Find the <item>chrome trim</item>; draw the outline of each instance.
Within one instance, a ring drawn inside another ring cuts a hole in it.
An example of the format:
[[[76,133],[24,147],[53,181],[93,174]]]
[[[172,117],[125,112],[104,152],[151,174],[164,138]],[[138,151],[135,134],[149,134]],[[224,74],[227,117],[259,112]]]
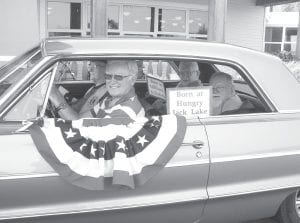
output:
[[[293,113],[291,114],[296,113],[300,113],[300,110],[295,110],[297,109],[293,110],[279,110],[280,113],[285,114],[290,114]]]
[[[300,120],[300,113],[296,112],[286,113],[273,112],[275,113],[258,113],[238,114],[227,115],[217,116],[211,116],[207,118],[203,119],[201,119],[201,122],[207,126],[210,125],[218,125],[232,123],[238,124],[239,123],[244,123],[263,122],[284,121],[296,120]],[[292,114],[297,115],[297,117],[287,116],[284,115],[294,115]]]
[[[177,162],[171,163],[167,163],[166,167],[165,165],[166,168],[179,167],[194,165],[198,165],[209,164],[209,160],[208,158],[206,159],[200,159],[199,157],[199,160],[189,161]]]
[[[1,176],[0,174],[0,181],[2,180],[6,180],[25,179],[36,178],[51,177],[55,177],[59,176],[59,174],[55,172],[49,172],[47,173],[35,173],[27,174],[9,175],[5,175]],[[169,163],[165,166],[166,168],[181,167],[185,166],[198,165],[209,164],[209,159],[199,159],[199,160],[183,162],[179,162]]]
[[[242,76],[246,76],[246,80],[250,81],[250,87],[252,90],[252,86],[255,89],[254,92],[256,91],[261,97],[265,103],[271,110],[272,111],[278,111],[278,109],[276,105],[272,99],[266,95],[265,90],[258,83],[249,73],[242,65],[234,61],[227,59],[212,58],[208,57],[200,56],[180,55],[172,54],[159,54],[161,55],[153,54],[137,54],[123,53],[119,53],[119,55],[117,55],[109,53],[104,53],[101,55],[96,55],[92,53],[90,55],[74,54],[68,55],[64,55],[64,59],[93,58],[93,59],[98,58],[102,58],[109,59],[106,57],[113,58],[125,58],[123,57],[132,58],[149,58],[154,59],[152,58],[168,60],[173,59],[186,59],[202,61],[206,61],[212,63],[219,63],[229,65],[231,65],[237,68],[241,71],[242,71]]]
[[[196,195],[202,193],[204,189],[194,189],[196,190],[182,191],[180,193],[176,192],[170,192],[162,195],[162,194],[143,196],[133,199],[131,198],[119,199],[115,201],[105,201],[85,202],[81,202],[59,205],[44,206],[37,208],[27,208],[20,211],[8,210],[6,209],[4,214],[0,214],[0,220],[16,219],[46,216],[48,216],[74,214],[96,212],[101,212],[111,210],[120,210],[132,208],[146,207],[158,205],[163,205],[179,203],[186,202],[191,202],[201,200],[206,200],[209,198],[206,196]],[[146,201],[152,201],[150,202],[144,202]]]
[[[51,86],[52,88],[55,77],[56,72],[58,68],[58,63],[56,63],[48,69],[47,70],[47,71],[43,73],[47,73],[50,69],[52,69],[51,74],[48,75],[51,75],[48,86],[44,99],[42,110],[40,116],[43,117],[44,117],[44,113],[45,113],[49,97],[51,90]],[[47,77],[47,75],[44,76]]]
[[[214,164],[212,163],[230,162],[245,160],[251,160],[267,158],[272,158],[276,157],[289,156],[300,155],[300,150],[296,150],[294,151],[276,152],[272,152],[268,153],[260,154],[247,155],[233,156],[223,158],[211,158],[211,163]]]
[[[25,96],[27,92],[31,91],[38,85],[40,81],[44,80],[48,76],[46,75],[52,68],[53,70],[53,66],[52,66],[47,69],[47,70],[43,72],[43,74],[33,81],[30,86],[29,86],[20,93],[17,97],[13,99],[11,103],[0,113],[0,117],[2,117],[16,104],[17,104],[20,99]],[[23,85],[25,84],[27,80],[31,75],[33,73],[39,68],[35,69],[34,69],[27,74],[28,78],[22,80],[13,90],[13,93]],[[8,120],[11,121],[24,121],[22,120]],[[47,92],[48,90],[50,95],[49,84],[48,87]],[[46,105],[42,105],[45,107],[46,110]],[[5,121],[6,121],[4,118],[2,119]],[[45,58],[42,60],[46,60]],[[44,103],[45,104],[45,100]]]
[[[37,66],[36,66],[25,75],[23,79],[18,82],[17,85],[16,85],[11,89],[2,97],[0,101],[0,105],[2,105],[5,101],[9,100],[9,98],[13,96],[13,94],[21,88],[32,76],[35,73],[44,65],[44,62],[50,61],[51,57],[46,57],[42,59]],[[12,103],[4,109],[3,110],[0,114],[0,117],[4,116],[3,115],[8,109],[7,107],[11,106]],[[21,94],[24,94],[24,90],[22,93],[12,100],[14,101],[18,98],[19,98]]]
[[[4,79],[11,75],[13,73],[17,70],[22,66],[24,65],[35,56],[42,51],[39,49],[37,49],[36,53],[35,53],[30,57],[26,59],[28,60],[26,60],[22,63],[18,65],[20,66],[14,67],[16,68],[7,73],[6,74],[1,80],[0,78],[0,82]]]
[[[274,191],[282,190],[293,189],[297,190],[297,188],[300,188],[300,183],[299,185],[295,185],[283,186],[279,187],[267,188],[256,190],[248,191],[237,193],[224,194],[218,195],[209,195],[209,199],[228,198],[226,197],[242,196],[257,193],[267,192]]]
[[[37,178],[50,177],[59,176],[59,174],[54,172],[50,173],[39,173],[41,174],[37,173],[35,174],[14,175],[0,176],[0,181],[3,180],[8,180],[25,179]]]

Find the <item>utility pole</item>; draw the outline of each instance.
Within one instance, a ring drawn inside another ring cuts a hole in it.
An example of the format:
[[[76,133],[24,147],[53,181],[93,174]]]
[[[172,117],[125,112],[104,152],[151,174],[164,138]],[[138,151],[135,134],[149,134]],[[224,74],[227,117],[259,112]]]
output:
[[[298,15],[299,15],[298,22],[297,35],[296,50],[296,59],[299,60],[300,60],[300,7],[298,7],[299,12]]]
[[[99,37],[103,37],[102,38],[107,36],[107,0],[91,0],[91,37],[95,38]]]
[[[221,42],[224,43],[225,41],[225,24],[227,13],[227,0],[209,0],[209,17],[208,36],[208,40],[211,41]]]

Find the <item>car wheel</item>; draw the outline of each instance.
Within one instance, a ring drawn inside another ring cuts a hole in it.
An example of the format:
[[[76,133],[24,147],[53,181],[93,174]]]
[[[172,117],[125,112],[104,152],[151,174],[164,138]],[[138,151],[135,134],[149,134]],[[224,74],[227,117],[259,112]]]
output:
[[[300,190],[298,190],[298,191],[288,196],[281,205],[276,216],[277,220],[281,223],[300,223]]]

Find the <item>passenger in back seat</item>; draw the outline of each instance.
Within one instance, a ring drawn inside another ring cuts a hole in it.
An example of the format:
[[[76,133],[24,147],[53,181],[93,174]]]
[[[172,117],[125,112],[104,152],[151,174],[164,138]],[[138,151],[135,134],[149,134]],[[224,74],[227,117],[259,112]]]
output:
[[[209,83],[212,86],[213,90],[213,96],[212,107],[213,115],[219,115],[225,112],[228,113],[231,111],[236,110],[240,108],[242,104],[242,102],[240,98],[236,93],[234,88],[232,76],[228,74],[221,72],[215,72],[211,77]]]

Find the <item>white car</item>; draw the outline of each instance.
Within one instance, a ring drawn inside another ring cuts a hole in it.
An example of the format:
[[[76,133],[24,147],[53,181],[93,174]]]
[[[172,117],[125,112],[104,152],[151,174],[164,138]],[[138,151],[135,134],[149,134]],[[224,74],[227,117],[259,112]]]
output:
[[[194,41],[153,39],[46,39],[38,46],[4,66],[0,70],[0,220],[16,222],[152,222],[236,222],[267,218],[275,216],[282,222],[295,223],[300,221],[299,198],[297,191],[300,186],[300,84],[277,57],[231,45]],[[143,185],[135,189],[92,191],[80,188],[64,181],[42,157],[37,150],[26,128],[28,122],[42,117],[59,118],[55,110],[47,105],[52,84],[62,86],[67,92],[66,98],[70,101],[80,99],[94,83],[92,80],[94,75],[93,61],[108,61],[113,59],[126,59],[138,61],[139,69],[139,78],[135,85],[136,94],[149,105],[148,113],[163,115],[172,111],[168,102],[171,98],[167,97],[164,107],[158,108],[153,105],[158,99],[150,93],[145,78],[150,76],[160,80],[167,92],[174,90],[180,80],[178,65],[181,61],[197,61],[201,73],[200,78],[204,86],[198,87],[211,89],[209,80],[213,73],[220,71],[230,74],[233,78],[236,92],[241,101],[251,105],[246,108],[216,115],[210,111],[204,115],[187,116],[187,129],[183,144],[163,169],[155,176]]]

